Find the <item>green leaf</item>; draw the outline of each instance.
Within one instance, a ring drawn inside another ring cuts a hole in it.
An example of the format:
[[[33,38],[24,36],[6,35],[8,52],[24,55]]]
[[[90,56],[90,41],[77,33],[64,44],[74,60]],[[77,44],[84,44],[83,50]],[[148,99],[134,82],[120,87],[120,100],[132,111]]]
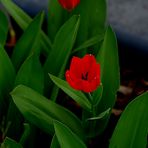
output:
[[[2,46],[0,44],[0,93],[3,97],[3,95],[8,95],[8,94],[12,87],[14,82],[15,76],[15,71],[10,59]]]
[[[6,116],[7,129],[6,134],[9,138],[10,137],[16,138],[21,136],[22,132],[22,127],[23,129],[22,123],[24,120],[23,116],[22,115],[19,111],[18,109],[11,98],[9,100],[9,107],[7,107]]]
[[[98,105],[101,100],[103,92],[103,85],[102,84],[93,92],[92,96],[93,100],[93,104],[96,106],[98,106]]]
[[[94,112],[94,114],[93,114],[89,112],[83,111],[83,115],[82,113],[83,119],[83,124],[85,131],[87,137],[90,138],[94,138],[98,136],[102,131],[101,127],[103,126],[104,128],[104,119],[108,118],[109,114],[110,116],[110,111],[111,109],[109,108],[106,110],[98,114],[95,112],[97,108],[97,106],[93,106],[92,109]]]
[[[51,142],[50,148],[60,148],[60,146],[57,138],[56,135],[54,135]]]
[[[17,74],[15,82],[15,86],[20,85],[18,84],[22,84],[32,88],[37,91],[41,93],[42,94],[43,94],[44,80],[44,75],[43,70],[41,64],[39,60],[39,56],[35,54],[33,54],[29,56],[22,65]]]
[[[82,126],[80,121],[74,114],[63,107],[57,104],[52,101],[47,99],[35,91],[28,87],[22,85],[18,85],[11,93],[13,100],[20,111],[24,116],[25,118],[46,132],[50,134],[54,134],[53,120],[57,120],[67,125],[72,131],[78,135],[83,139],[84,138]]]
[[[48,34],[51,40],[53,41],[57,33],[60,28],[64,23],[66,20],[68,12],[63,9],[57,0],[51,0],[49,1],[48,18]]]
[[[23,146],[25,143],[25,142],[29,136],[31,132],[31,128],[29,124],[28,123],[24,123],[24,131],[20,139],[19,144],[20,142]]]
[[[3,143],[2,142],[1,148],[22,148],[22,146],[18,143],[12,139],[11,139],[7,137],[6,137]]]
[[[87,148],[86,146],[80,138],[74,133],[65,125],[62,123],[58,121],[54,121],[54,127],[56,136],[59,142],[61,148]]]
[[[1,2],[9,13],[17,23],[23,30],[25,30],[31,22],[32,20],[33,19],[29,16],[20,8],[11,0],[0,0]],[[49,53],[52,46],[51,42],[47,36],[43,31],[40,31],[42,37],[40,41],[45,53],[47,54]]]
[[[107,10],[106,12],[107,7],[106,0],[91,0],[91,3],[90,0],[84,0],[86,1],[81,1],[80,3],[73,12],[75,14],[80,14],[81,18],[81,21],[78,33],[77,40],[77,46],[84,42],[90,38],[91,38],[97,35],[103,35],[106,27],[106,18]],[[98,45],[93,46],[94,51],[95,50],[98,50]]]
[[[119,70],[118,51],[116,38],[114,33],[111,28],[112,27],[108,27],[106,31],[104,40],[97,56],[97,60],[101,65],[101,81],[103,85],[103,92],[101,100],[98,106],[98,113],[104,112],[103,111],[113,107],[116,99],[116,94],[119,87],[120,80],[119,71]],[[104,130],[105,126],[106,128],[107,120],[108,120],[107,117],[104,121],[104,123],[100,123],[100,129]]]
[[[3,5],[10,14],[16,21],[20,26],[23,30],[26,29],[26,28],[31,21],[31,17],[30,17],[20,8],[11,0],[0,0]]]
[[[147,143],[148,125],[148,106],[147,108],[148,102],[148,92],[146,92],[139,96],[134,100],[128,104],[128,105],[122,114],[118,122],[111,139],[109,148],[145,148],[147,147]]]
[[[84,49],[94,45],[98,43],[99,42],[100,42],[104,39],[104,35],[97,35],[85,41],[83,42],[85,43],[83,43],[78,47],[73,50],[73,54],[75,52],[77,52]]]
[[[89,111],[91,110],[91,105],[87,98],[86,97],[81,91],[77,91],[73,89],[73,88],[69,86],[67,82],[57,77],[50,74],[49,75],[50,77],[53,82],[67,94],[80,105],[80,106]]]
[[[72,49],[73,45],[75,41],[76,36],[79,24],[80,19],[79,16],[74,15],[74,16],[67,21],[60,29],[57,34],[55,38],[53,46],[53,50],[50,53],[46,62],[45,66],[45,70],[53,74],[58,74],[65,60],[67,60],[69,56]],[[54,64],[50,64],[54,62]]]
[[[8,28],[8,21],[6,16],[1,10],[0,12],[0,21],[1,19],[0,28],[0,43],[3,47],[4,46],[7,38]]]
[[[116,93],[119,87],[120,82],[119,67],[118,51],[117,42],[115,34],[110,26],[109,26],[106,31],[104,40],[102,44],[101,48],[98,53],[97,58],[101,65],[101,79],[103,84],[106,84],[102,86],[104,86],[104,93],[106,93],[105,90],[106,89],[105,87],[109,87],[110,92],[112,89],[112,93]],[[110,73],[110,75],[107,74]],[[107,85],[110,84],[112,85]]]
[[[47,85],[47,92],[52,85],[53,84],[49,78],[48,75],[48,73],[50,73],[60,77],[60,78],[63,77],[63,73],[68,60],[72,50],[74,42],[75,42],[76,37],[79,25],[80,18],[78,18],[80,17],[75,15],[69,19],[60,29],[57,34],[55,38],[53,46],[53,50],[50,53],[44,67],[45,71],[46,79],[45,77],[46,82],[48,78],[49,79],[49,83],[45,85]],[[54,64],[51,63],[55,62],[54,63]],[[55,99],[54,97],[53,99]]]
[[[99,114],[98,116],[89,118],[86,120],[99,120],[106,117],[108,114],[109,116],[110,110],[110,108],[105,111]]]
[[[40,45],[39,43],[39,39],[41,27],[43,20],[43,13],[39,13],[35,18],[29,25],[27,29],[26,29],[24,33],[16,44],[14,49],[13,52],[12,57],[12,61],[14,65],[16,68],[17,70],[20,66],[28,56],[31,52],[39,50]]]

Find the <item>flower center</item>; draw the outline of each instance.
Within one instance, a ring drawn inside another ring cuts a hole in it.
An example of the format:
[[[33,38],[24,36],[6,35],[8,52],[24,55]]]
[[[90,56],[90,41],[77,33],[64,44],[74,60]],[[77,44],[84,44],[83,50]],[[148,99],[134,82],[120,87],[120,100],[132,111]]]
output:
[[[82,74],[82,80],[88,80],[88,72],[84,74]]]

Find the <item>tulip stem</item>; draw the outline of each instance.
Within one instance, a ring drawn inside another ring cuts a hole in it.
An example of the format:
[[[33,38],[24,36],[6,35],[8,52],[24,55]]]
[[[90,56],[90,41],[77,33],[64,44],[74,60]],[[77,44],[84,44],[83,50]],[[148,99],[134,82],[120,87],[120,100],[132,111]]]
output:
[[[89,101],[90,101],[92,105],[93,103],[93,98],[91,94],[92,93],[88,93],[89,97]]]
[[[92,93],[88,93],[89,97],[89,101],[91,102],[91,111],[94,118],[95,115],[95,107],[93,102],[93,98],[91,94]]]
[[[92,117],[95,117],[96,115],[96,106],[94,105],[93,98],[91,94],[92,93],[88,93],[90,102],[91,102],[91,109]],[[91,130],[91,131],[95,136],[95,130],[96,122],[97,121],[93,120],[90,126]]]

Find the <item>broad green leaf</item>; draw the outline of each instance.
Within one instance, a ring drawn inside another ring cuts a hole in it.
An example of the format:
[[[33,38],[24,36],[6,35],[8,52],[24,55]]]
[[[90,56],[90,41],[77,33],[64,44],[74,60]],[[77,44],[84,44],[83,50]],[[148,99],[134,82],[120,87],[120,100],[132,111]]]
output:
[[[3,143],[2,142],[1,148],[22,148],[22,146],[18,143],[12,139],[11,139],[7,137],[6,137]]]
[[[84,49],[94,45],[97,44],[97,43],[102,41],[104,37],[104,35],[97,35],[85,41],[83,42],[85,43],[83,43],[78,47],[73,50],[73,54],[75,52],[77,52]]]
[[[81,21],[78,33],[77,40],[77,46],[84,42],[90,38],[97,35],[103,35],[106,27],[106,18],[107,10],[106,12],[107,7],[106,0],[91,0],[91,3],[90,0],[82,0],[80,3],[73,12],[75,14],[80,14],[81,18]],[[93,48],[94,50],[98,50],[98,45],[94,45]]]
[[[79,16],[74,15],[74,16],[67,21],[60,29],[56,35],[53,45],[53,49],[50,53],[46,62],[45,67],[46,72],[51,72],[49,73],[56,74],[56,75],[60,72],[61,66],[65,63],[64,61],[68,59],[69,56],[72,49],[73,45],[75,41],[76,36],[79,24],[80,19]],[[54,64],[50,64],[54,62]]]
[[[56,34],[60,28],[64,23],[66,20],[65,16],[66,17],[68,13],[68,12],[63,9],[57,0],[51,0],[49,1],[48,10],[48,34],[51,40],[53,41],[56,35]]]
[[[15,86],[20,85],[18,84],[22,84],[34,89],[35,90],[41,93],[42,94],[43,94],[44,80],[44,75],[43,70],[41,64],[39,60],[39,56],[35,54],[33,54],[29,56],[22,65],[17,74],[15,82]]]
[[[3,5],[10,14],[16,21],[24,31],[26,29],[28,25],[31,21],[32,20],[31,17],[28,16],[27,13],[26,13],[20,8],[11,0],[0,0]]]
[[[114,104],[115,100],[116,93],[119,87],[120,80],[119,73],[119,69],[118,52],[117,43],[115,35],[111,27],[108,27],[106,31],[104,40],[96,58],[97,58],[97,60],[101,65],[101,79],[103,86],[103,92],[102,101],[100,104],[102,112],[103,111],[105,106],[105,110],[106,109],[111,107],[112,108]]]
[[[49,75],[50,77],[53,82],[67,94],[82,107],[87,110],[90,111],[91,109],[91,105],[87,98],[86,97],[81,91],[77,91],[73,89],[73,88],[69,86],[67,82],[57,77],[50,74]]]
[[[60,146],[57,138],[56,135],[54,135],[51,142],[50,148],[60,148]]]
[[[7,38],[8,28],[8,21],[6,16],[0,9],[0,23],[1,21],[0,26],[0,43],[3,47],[4,46]]]
[[[72,50],[76,37],[79,25],[80,18],[78,18],[80,17],[75,15],[69,19],[60,29],[56,35],[53,45],[53,49],[50,53],[44,67],[45,71],[46,81],[49,80],[49,83],[47,85],[47,90],[45,91],[48,91],[52,84],[52,83],[48,76],[48,73],[50,73],[60,77],[60,79],[63,73],[68,60]],[[55,99],[54,97],[53,99]]]
[[[23,30],[25,30],[31,22],[32,20],[33,19],[29,16],[11,0],[0,0],[0,1],[4,6],[9,13],[17,23]],[[47,36],[43,31],[40,31],[41,35],[41,39],[40,41],[45,53],[47,54],[49,53],[52,46],[51,42]]]
[[[148,125],[148,106],[147,108],[148,102],[148,92],[146,92],[139,96],[134,100],[128,104],[128,105],[122,114],[118,122],[111,139],[109,148],[146,148],[147,146]]]
[[[72,131],[78,135],[83,139],[84,138],[82,126],[80,121],[74,114],[63,107],[57,104],[50,100],[46,99],[46,98],[30,88],[22,85],[18,85],[11,93],[11,97],[12,95],[13,100],[20,111],[24,116],[25,118],[46,132],[50,134],[53,134],[54,130],[53,125],[53,120],[57,120],[67,125]]]
[[[3,95],[8,95],[8,94],[12,87],[14,82],[15,75],[15,71],[10,59],[2,46],[0,44],[0,93],[3,97]]]
[[[61,148],[87,148],[83,141],[74,133],[65,125],[62,123],[58,121],[54,121],[54,127],[56,136],[59,142]]]
[[[34,51],[39,50],[40,45],[39,40],[41,27],[43,20],[43,13],[39,13],[35,18],[29,25],[25,31],[24,33],[16,44],[14,49],[13,52],[12,57],[12,61],[14,65],[17,70],[27,57],[28,57],[29,53]]]
[[[112,108],[115,102],[116,98],[116,94],[119,87],[120,80],[119,73],[119,69],[118,52],[117,43],[115,35],[111,28],[112,27],[108,27],[106,31],[104,40],[96,58],[97,58],[97,60],[101,65],[101,79],[103,86],[103,92],[101,100],[98,107],[98,114],[109,108]],[[108,119],[106,119],[103,121],[105,122],[100,124],[100,129],[104,130],[105,127]]]

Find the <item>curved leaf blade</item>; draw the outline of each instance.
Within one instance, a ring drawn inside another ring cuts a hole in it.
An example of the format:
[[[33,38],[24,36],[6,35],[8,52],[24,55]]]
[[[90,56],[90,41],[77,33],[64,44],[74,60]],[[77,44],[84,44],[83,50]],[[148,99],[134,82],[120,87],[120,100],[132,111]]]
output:
[[[87,148],[86,146],[80,138],[79,140],[79,137],[75,134],[65,125],[60,122],[56,121],[54,121],[54,127],[56,136],[59,142],[61,148],[79,148],[77,147],[83,148]]]
[[[84,137],[84,135],[81,123],[80,121],[74,114],[63,107],[57,104],[50,100],[46,99],[46,98],[27,86],[19,85],[11,92],[11,96],[12,96],[14,102],[22,114],[23,114],[25,118],[46,132],[50,134],[54,134],[53,120],[57,120],[67,125],[72,131],[78,135],[83,139]]]
[[[109,115],[110,111],[110,108],[105,111],[94,117],[89,118],[86,120],[99,120],[104,118]]]
[[[101,34],[97,35],[93,37],[92,37],[89,39],[85,41],[83,41],[85,42],[80,45],[78,46],[80,47],[76,47],[73,51],[73,53],[77,52],[84,49],[94,45],[100,42],[104,39],[104,35],[99,35]]]
[[[81,106],[85,109],[89,111],[91,110],[91,104],[83,93],[79,91],[74,90],[73,88],[69,86],[67,82],[57,77],[50,74],[49,75],[50,77],[53,82],[67,94],[75,101]]]
[[[75,14],[80,14],[81,16],[81,21],[78,33],[77,40],[77,45],[81,45],[81,43],[85,42],[87,40],[92,37],[101,34],[99,35],[103,35],[106,27],[106,16],[107,10],[106,12],[107,7],[106,0],[91,0],[91,3],[90,0],[84,0],[86,1],[81,1],[81,2],[73,12]],[[98,48],[100,44],[98,42],[98,44],[93,46],[93,53],[97,54],[95,53],[97,52],[99,48]],[[82,49],[81,53],[83,51]]]
[[[44,67],[48,75],[49,71],[50,73],[58,75],[63,64],[65,60],[67,60],[70,55],[73,45],[75,41],[76,36],[79,24],[80,19],[78,15],[77,17],[76,15],[71,18],[61,27],[56,36],[54,42],[53,46],[53,50],[50,53]],[[54,65],[50,63],[53,63],[54,60]]]
[[[12,88],[14,82],[15,76],[15,71],[11,61],[9,57],[2,46],[0,44],[0,94],[8,94],[9,92]]]
[[[39,38],[41,27],[43,20],[43,15],[44,15],[43,13],[39,13],[29,25],[22,36],[21,37],[16,44],[14,49],[13,52],[12,57],[12,61],[14,65],[16,68],[17,70],[20,66],[28,56],[31,51],[38,50],[35,48],[39,48],[40,46],[38,45],[40,45],[38,40]]]
[[[60,146],[57,138],[55,134],[54,135],[51,142],[50,148],[60,148]]]
[[[44,66],[45,75],[45,79],[49,81],[47,81],[45,82],[47,90],[44,91],[48,92],[49,88],[50,89],[53,84],[51,80],[49,79],[48,74],[49,73],[53,74],[61,78],[63,77],[64,70],[70,55],[76,38],[77,33],[79,26],[80,18],[78,15],[74,15],[61,27],[56,35],[53,45],[53,49],[50,53]],[[52,96],[57,96],[55,95],[58,90],[54,88],[55,90],[52,92],[55,93],[50,95]],[[51,99],[56,99],[56,97],[55,97]],[[54,64],[52,64],[53,62],[54,60]]]
[[[29,16],[20,8],[11,0],[0,0],[3,5],[10,14],[16,21],[23,30],[24,30],[26,29],[28,25],[31,21],[32,20],[30,16]]]
[[[98,114],[109,108],[113,109],[112,108],[114,105],[116,98],[116,94],[119,87],[120,80],[119,67],[118,54],[118,50],[116,38],[115,34],[110,26],[106,29],[104,40],[98,53],[96,59],[97,57],[97,61],[101,64],[101,81],[103,85],[103,92],[100,103],[98,105]],[[107,118],[101,121],[103,122],[101,124],[100,122],[99,129],[101,129],[101,133],[104,130],[107,124],[108,120],[108,118]]]
[[[128,104],[128,105],[122,114],[118,122],[111,139],[109,148],[146,148],[147,142],[148,123],[148,106],[147,108],[148,100],[148,92],[145,92],[145,93],[140,96],[139,96],[134,100]]]
[[[67,16],[68,12],[64,10],[61,6],[58,1],[54,0],[50,0],[48,6],[48,34],[51,40],[53,41],[59,29],[64,23],[66,19],[65,20],[65,16]]]
[[[26,29],[31,22],[32,20],[33,19],[13,2],[14,1],[8,0],[0,0],[1,2],[9,13],[14,19],[20,27],[24,30]],[[45,53],[47,54],[49,53],[52,46],[50,39],[48,38],[46,34],[42,31],[40,31],[41,35],[41,41],[40,41]]]
[[[120,79],[119,68],[118,53],[118,49],[117,44],[116,37],[111,27],[109,26],[106,31],[104,40],[96,58],[98,58],[97,59],[101,65],[101,79],[103,86],[103,91],[102,98],[101,102],[102,101],[100,106],[102,106],[101,109],[103,109],[102,111],[105,109],[102,108],[106,106],[105,110],[106,109],[107,109],[113,106],[115,101],[115,96],[119,87]]]
[[[22,65],[17,74],[15,82],[15,86],[20,85],[18,84],[22,84],[34,89],[35,90],[42,94],[43,94],[44,80],[44,75],[43,70],[41,64],[39,60],[39,56],[35,54],[32,54],[32,55],[28,57]]]

